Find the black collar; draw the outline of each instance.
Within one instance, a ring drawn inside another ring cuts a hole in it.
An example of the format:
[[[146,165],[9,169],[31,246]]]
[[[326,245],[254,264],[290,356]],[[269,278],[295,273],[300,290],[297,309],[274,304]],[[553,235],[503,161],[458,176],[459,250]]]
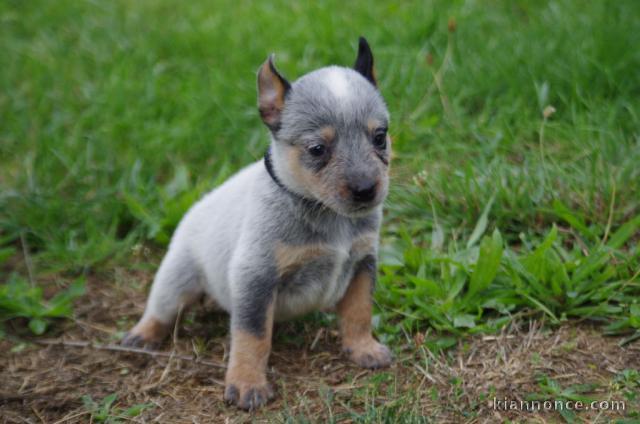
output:
[[[292,192],[286,187],[282,183],[277,177],[274,172],[271,157],[271,150],[269,146],[266,151],[264,155],[264,161],[266,169],[269,175],[276,184],[285,191],[292,195],[299,197],[300,196]]]
[[[269,175],[274,182],[279,187],[288,194],[295,199],[303,202],[306,206],[313,207],[318,207],[316,206],[325,207],[321,203],[315,200],[311,200],[292,191],[283,184],[278,178],[275,173],[273,168],[273,164],[271,158],[271,150],[269,146],[266,151],[264,157],[264,161],[265,167]]]

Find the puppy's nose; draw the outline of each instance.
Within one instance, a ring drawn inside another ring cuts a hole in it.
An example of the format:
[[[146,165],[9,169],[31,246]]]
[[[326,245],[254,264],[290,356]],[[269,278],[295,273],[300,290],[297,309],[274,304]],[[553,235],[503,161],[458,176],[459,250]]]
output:
[[[363,182],[350,185],[349,188],[351,192],[353,200],[357,202],[370,202],[375,198],[376,194],[376,182],[371,183],[369,182]]]

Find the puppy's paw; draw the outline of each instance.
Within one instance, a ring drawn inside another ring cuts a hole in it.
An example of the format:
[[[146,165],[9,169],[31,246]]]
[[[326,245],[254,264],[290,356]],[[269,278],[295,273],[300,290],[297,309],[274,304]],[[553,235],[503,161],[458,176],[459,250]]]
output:
[[[345,344],[344,350],[352,361],[361,367],[373,369],[381,368],[389,366],[392,361],[392,355],[388,347],[378,342],[371,337],[364,340],[360,340],[356,342]]]
[[[154,318],[145,318],[137,324],[130,331],[126,333],[121,342],[121,345],[133,347],[149,347],[151,348],[159,346],[169,331],[169,325],[165,324]]]
[[[257,409],[273,399],[274,397],[274,392],[272,386],[268,383],[264,383],[256,384],[240,382],[227,382],[225,388],[224,399],[227,404],[235,405],[239,408],[248,411],[252,411]]]

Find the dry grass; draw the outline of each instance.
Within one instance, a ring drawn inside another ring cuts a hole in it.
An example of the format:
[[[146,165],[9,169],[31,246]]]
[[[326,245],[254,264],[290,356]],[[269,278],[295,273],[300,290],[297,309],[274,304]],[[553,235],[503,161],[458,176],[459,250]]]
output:
[[[514,326],[495,336],[478,336],[461,341],[456,350],[436,355],[421,347],[425,335],[417,334],[402,346],[395,346],[397,357],[392,369],[376,372],[364,371],[347,363],[339,351],[336,331],[311,320],[279,325],[270,362],[271,379],[277,387],[278,399],[256,414],[247,414],[225,406],[222,401],[224,370],[228,342],[225,317],[200,307],[187,314],[174,342],[168,342],[157,356],[144,352],[111,350],[107,345],[116,343],[121,332],[137,318],[144,305],[144,291],[129,282],[138,281],[149,282],[150,276],[146,271],[135,274],[118,271],[115,284],[105,284],[104,275],[90,279],[88,294],[77,306],[75,322],[69,323],[46,344],[29,344],[18,352],[10,352],[17,344],[8,340],[1,341],[0,400],[2,422],[89,422],[91,417],[80,398],[88,394],[97,400],[114,392],[118,394],[117,406],[126,407],[143,402],[154,405],[133,421],[143,422],[224,422],[306,420],[323,422],[330,419],[341,422],[411,419],[418,422],[421,416],[439,422],[491,422],[507,420],[557,421],[561,416],[554,412],[495,411],[490,405],[493,396],[518,400],[542,391],[541,375],[551,378],[565,388],[577,384],[595,384],[587,393],[591,398],[601,400],[622,400],[622,389],[611,383],[622,370],[635,367],[640,359],[640,348],[636,346],[619,347],[617,338],[604,338],[598,330],[587,325],[572,323],[550,330],[532,321],[521,329]],[[583,411],[576,416],[587,422],[623,417],[624,413],[613,411]],[[627,400],[627,414],[639,405]]]

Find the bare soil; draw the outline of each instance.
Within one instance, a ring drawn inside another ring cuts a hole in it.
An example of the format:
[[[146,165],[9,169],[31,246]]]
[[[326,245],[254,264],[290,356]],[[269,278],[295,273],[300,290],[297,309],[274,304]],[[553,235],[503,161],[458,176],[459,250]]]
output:
[[[307,319],[277,326],[270,364],[270,379],[276,388],[277,399],[259,412],[248,413],[226,406],[222,401],[225,359],[228,350],[227,317],[200,305],[185,315],[172,340],[155,351],[119,350],[117,343],[122,334],[141,315],[151,274],[147,271],[132,272],[119,269],[109,275],[97,275],[89,278],[87,294],[77,303],[74,321],[59,321],[46,339],[30,339],[19,322],[0,344],[0,422],[62,423],[91,422],[95,418],[83,404],[81,397],[88,395],[97,401],[112,393],[118,393],[113,412],[141,403],[151,404],[140,416],[122,421],[176,423],[235,422],[266,422],[294,420],[350,422],[407,420],[437,422],[499,422],[507,420],[534,422],[557,422],[563,419],[556,411],[495,410],[492,399],[524,400],[535,394],[541,399],[557,399],[558,395],[545,393],[544,378],[553,379],[563,391],[580,386],[586,398],[606,401],[625,400],[625,411],[593,410],[576,412],[578,422],[607,421],[627,417],[640,410],[638,402],[614,377],[626,369],[637,369],[640,359],[640,347],[637,343],[621,347],[617,338],[603,337],[597,327],[574,322],[550,329],[535,321],[512,326],[499,335],[469,337],[447,352],[434,354],[424,348],[424,333],[407,335],[406,342],[393,347],[397,354],[395,364],[388,370],[366,371],[348,363],[341,354],[334,324],[322,323],[323,319]]]

